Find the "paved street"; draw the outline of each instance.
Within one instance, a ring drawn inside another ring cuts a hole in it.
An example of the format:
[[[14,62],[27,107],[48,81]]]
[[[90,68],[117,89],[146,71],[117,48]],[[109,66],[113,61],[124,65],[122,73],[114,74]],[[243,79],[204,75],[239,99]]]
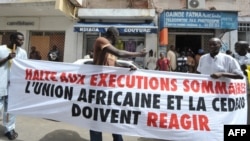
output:
[[[43,119],[29,117],[19,116],[17,118],[16,126],[16,130],[19,134],[18,139],[17,137],[16,141],[89,141],[89,133],[88,129],[80,128],[69,124]],[[124,140],[125,141],[160,141],[158,140],[148,139],[138,138],[140,137],[123,136]],[[3,127],[1,123],[0,126],[0,141],[8,141],[8,140],[3,134]],[[112,141],[112,135],[107,133],[108,134],[103,134],[103,141]]]

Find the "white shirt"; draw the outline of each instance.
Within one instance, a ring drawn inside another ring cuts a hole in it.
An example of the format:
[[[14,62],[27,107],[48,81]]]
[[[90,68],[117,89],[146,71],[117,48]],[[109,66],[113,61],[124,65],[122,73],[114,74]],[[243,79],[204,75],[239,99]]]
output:
[[[154,70],[156,68],[156,64],[157,60],[155,57],[152,56],[148,58],[147,63],[148,64],[146,64],[148,69],[150,70]]]
[[[11,63],[9,62],[13,60],[10,60],[1,66],[0,67],[0,97],[3,96],[7,95],[7,89],[9,77],[10,69],[10,68]],[[11,51],[6,45],[1,45],[0,48],[0,60],[1,60],[7,57]],[[19,47],[17,47],[16,50],[16,57],[14,58],[27,59],[27,52],[23,49]]]
[[[242,71],[241,70],[240,66],[236,59],[233,58],[233,57],[223,53],[221,53],[217,54],[213,59],[210,55],[210,53],[201,56],[198,66],[197,71],[201,73],[202,74],[207,74],[209,75],[218,72],[226,72],[230,73],[239,74],[243,76],[244,76]]]
[[[241,65],[245,64],[246,65],[250,65],[250,53],[248,53],[244,56],[241,56],[237,54],[235,54],[235,58],[239,63]]]
[[[167,53],[167,57],[170,61],[170,65],[172,70],[175,70],[177,66],[177,64],[175,63],[177,63],[176,60],[177,62],[177,58],[175,52],[171,50],[170,49]]]
[[[236,53],[235,55],[235,59],[237,60],[240,65],[245,65],[243,64],[247,65],[250,65],[250,53],[248,53],[244,56],[240,56],[240,55]],[[247,92],[248,90],[247,94],[250,94],[250,84],[248,79],[250,78],[246,79],[247,82],[246,82],[248,86],[247,87]]]

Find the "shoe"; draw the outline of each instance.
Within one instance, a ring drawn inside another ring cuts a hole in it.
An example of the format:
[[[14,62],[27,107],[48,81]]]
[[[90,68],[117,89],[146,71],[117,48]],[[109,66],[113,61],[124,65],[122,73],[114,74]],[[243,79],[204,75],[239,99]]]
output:
[[[7,136],[9,140],[14,140],[18,137],[18,133],[15,132],[15,130],[12,130],[6,133],[5,134],[6,138]]]

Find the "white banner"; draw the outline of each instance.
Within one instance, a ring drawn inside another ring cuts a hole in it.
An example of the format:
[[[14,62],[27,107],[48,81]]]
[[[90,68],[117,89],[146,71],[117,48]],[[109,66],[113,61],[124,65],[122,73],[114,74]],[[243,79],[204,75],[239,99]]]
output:
[[[126,135],[182,141],[223,141],[223,127],[227,124],[246,124],[247,103],[246,100],[246,85],[245,80],[233,80],[225,78],[221,79],[212,79],[208,76],[195,74],[142,70],[130,71],[126,68],[109,67],[89,65],[77,65],[65,63],[31,60],[20,60],[14,59],[10,81],[9,94],[9,112],[14,114],[53,119],[73,124],[85,128],[101,131]]]

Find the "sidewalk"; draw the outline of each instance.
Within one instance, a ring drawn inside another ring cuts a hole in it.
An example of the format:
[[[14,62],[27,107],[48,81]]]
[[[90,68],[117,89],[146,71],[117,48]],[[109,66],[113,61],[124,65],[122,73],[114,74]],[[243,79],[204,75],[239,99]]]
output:
[[[19,116],[17,117],[16,126],[16,131],[17,131],[19,135],[17,139],[14,141],[89,141],[89,130],[87,129],[77,127],[66,123],[54,121],[43,119],[28,117],[23,116]],[[159,141],[161,140],[145,139],[139,137],[127,136],[123,136],[124,141]],[[1,122],[0,127],[0,141],[8,141],[8,139],[3,135],[4,129],[2,125],[2,121],[0,121]],[[103,137],[103,141],[112,141],[112,135],[107,133],[105,134],[104,132]]]

